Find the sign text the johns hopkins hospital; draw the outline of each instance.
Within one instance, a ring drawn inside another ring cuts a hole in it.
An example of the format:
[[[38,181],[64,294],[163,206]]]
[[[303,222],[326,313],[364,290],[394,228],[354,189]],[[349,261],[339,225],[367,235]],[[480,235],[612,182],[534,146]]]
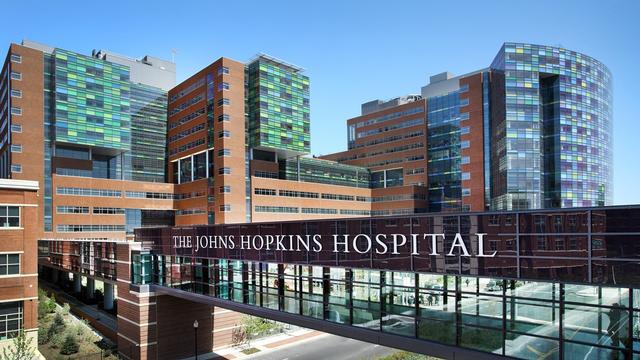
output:
[[[235,249],[261,251],[320,252],[327,249],[323,247],[330,244],[333,253],[349,253],[353,252],[361,254],[373,252],[380,255],[388,254],[397,255],[430,255],[434,256],[443,255],[447,256],[482,257],[495,257],[496,251],[485,253],[484,245],[486,233],[477,233],[470,236],[471,243],[477,242],[477,246],[467,246],[461,234],[457,233],[450,238],[442,232],[432,234],[378,234],[374,235],[366,234],[300,235],[172,235],[173,246],[177,249],[192,248],[196,253],[202,249]],[[447,244],[446,248],[441,245],[442,252],[438,252],[438,243]],[[421,248],[430,249],[425,253],[419,253]],[[428,246],[420,247],[420,243],[428,242]]]

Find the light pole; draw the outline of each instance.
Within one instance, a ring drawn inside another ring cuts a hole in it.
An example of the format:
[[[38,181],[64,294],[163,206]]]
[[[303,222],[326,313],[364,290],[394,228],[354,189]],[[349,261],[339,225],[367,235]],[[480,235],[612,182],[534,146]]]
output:
[[[197,335],[198,327],[199,325],[197,320],[195,320],[193,324],[194,332],[195,330],[195,349],[194,347],[195,353],[195,360],[199,359],[198,358],[197,343]]]

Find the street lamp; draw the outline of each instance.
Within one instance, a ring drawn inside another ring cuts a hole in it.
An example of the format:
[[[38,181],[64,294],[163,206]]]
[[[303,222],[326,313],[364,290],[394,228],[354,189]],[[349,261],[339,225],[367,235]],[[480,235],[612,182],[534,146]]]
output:
[[[193,326],[195,333],[195,360],[199,359],[198,358],[197,343],[197,335],[198,327],[199,325],[197,320],[195,320],[193,324]]]

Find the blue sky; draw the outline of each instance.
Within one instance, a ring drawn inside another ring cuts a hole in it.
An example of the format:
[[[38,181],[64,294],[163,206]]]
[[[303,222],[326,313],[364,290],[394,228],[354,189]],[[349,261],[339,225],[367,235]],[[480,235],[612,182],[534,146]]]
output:
[[[362,102],[378,98],[384,99],[409,93],[418,93],[430,75],[446,70],[460,74],[488,66],[503,42],[512,41],[557,45],[588,54],[605,63],[614,75],[614,187],[616,204],[640,203],[640,188],[637,184],[640,122],[637,109],[640,79],[639,64],[640,25],[637,18],[640,13],[640,1],[462,1],[238,1],[232,2],[158,1],[146,3],[142,1],[13,1],[3,3],[4,15],[0,43],[7,45],[25,38],[88,54],[95,47],[136,57],[147,54],[170,59],[172,48],[177,50],[176,61],[179,81],[223,55],[244,62],[260,51],[303,67],[311,80],[312,153],[323,154],[343,150],[346,146],[346,119],[357,116]]]

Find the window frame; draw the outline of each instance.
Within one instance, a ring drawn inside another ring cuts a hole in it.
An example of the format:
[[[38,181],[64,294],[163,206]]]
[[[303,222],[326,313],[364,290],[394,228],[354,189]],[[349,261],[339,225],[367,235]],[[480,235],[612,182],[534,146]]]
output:
[[[21,274],[21,253],[0,253],[0,258],[4,258],[0,264],[0,277],[7,277],[19,275]],[[9,257],[12,256],[17,256],[17,262],[10,262]],[[9,268],[14,268],[17,267],[17,272],[9,272]]]
[[[4,215],[0,214],[0,228],[6,229],[9,228],[21,228],[21,211],[20,206],[10,205],[4,205],[0,207],[0,212],[4,212]],[[10,208],[17,209],[17,215],[10,215]],[[14,219],[17,218],[17,225],[10,225],[11,223],[10,219]]]

